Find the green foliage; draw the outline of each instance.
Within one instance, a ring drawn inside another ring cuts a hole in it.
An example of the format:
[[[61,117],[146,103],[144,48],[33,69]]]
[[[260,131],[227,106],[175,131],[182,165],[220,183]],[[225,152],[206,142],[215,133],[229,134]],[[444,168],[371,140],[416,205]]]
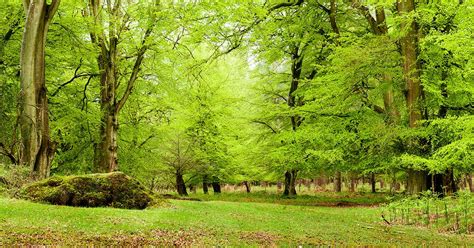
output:
[[[472,25],[473,15],[472,1],[417,1],[416,10],[403,16],[398,14],[393,1],[359,1],[361,5],[336,0],[336,12],[331,14],[330,1],[265,1],[191,2],[161,1],[157,7],[148,1],[122,2],[123,16],[114,17],[104,9],[98,22],[85,12],[87,2],[80,1],[63,1],[50,27],[46,44],[46,75],[52,140],[58,143],[52,167],[52,174],[65,175],[95,172],[102,120],[100,70],[97,62],[102,51],[91,41],[91,34],[103,32],[105,42],[118,41],[117,80],[118,97],[123,95],[139,49],[143,46],[148,49],[131,94],[119,115],[118,151],[120,170],[135,177],[150,189],[165,188],[174,184],[176,169],[183,173],[187,186],[199,185],[206,175],[214,181],[237,183],[244,181],[281,181],[286,170],[297,170],[300,177],[313,178],[322,173],[329,176],[338,171],[353,175],[386,174],[400,181],[408,169],[425,170],[432,174],[442,174],[451,169],[457,174],[473,172],[473,109],[474,89]],[[21,3],[7,1],[0,4],[0,162],[18,163],[20,147],[17,126],[17,101],[19,94],[19,57],[24,19]],[[416,128],[410,128],[406,94],[407,88],[400,45],[409,30],[401,28],[405,22],[416,22],[420,33],[417,53],[424,96],[417,104],[423,111],[423,119]],[[386,32],[376,33],[369,23],[375,11],[385,10]],[[146,29],[152,20],[155,26],[150,38],[141,43]],[[169,162],[182,156],[175,152],[182,148],[187,151],[185,163]],[[113,27],[123,27],[119,33],[112,34]]]

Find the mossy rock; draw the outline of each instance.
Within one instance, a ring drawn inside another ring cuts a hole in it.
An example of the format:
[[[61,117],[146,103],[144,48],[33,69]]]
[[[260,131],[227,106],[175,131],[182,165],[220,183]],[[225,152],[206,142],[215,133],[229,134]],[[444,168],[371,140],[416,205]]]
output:
[[[120,172],[115,172],[111,173],[82,175],[80,176],[55,176],[25,186],[21,191],[21,197],[25,199],[37,202],[45,202],[57,205],[61,205],[87,207],[110,207],[132,209],[144,209],[151,203],[153,199],[144,186],[143,186],[136,180]]]

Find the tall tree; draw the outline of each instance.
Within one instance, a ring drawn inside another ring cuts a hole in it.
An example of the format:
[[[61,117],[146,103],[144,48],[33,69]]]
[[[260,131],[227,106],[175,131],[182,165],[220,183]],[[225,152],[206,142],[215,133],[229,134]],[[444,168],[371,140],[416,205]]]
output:
[[[49,25],[59,6],[60,0],[53,0],[49,2],[45,0],[23,0],[23,4],[26,17],[26,21],[23,36],[20,64],[21,70],[21,88],[20,97],[21,101],[20,110],[20,122],[22,146],[20,162],[23,164],[29,165],[33,174],[39,178],[43,178],[48,177],[50,173],[51,161],[55,152],[55,143],[50,140],[50,133],[47,92],[45,76],[45,51],[46,39]]]
[[[130,19],[129,14],[124,11],[128,4],[118,0],[106,0],[103,2],[100,0],[89,0],[87,15],[93,18],[94,26],[90,34],[92,42],[97,45],[99,52],[97,60],[100,73],[100,101],[102,114],[101,133],[101,139],[98,145],[96,158],[99,171],[108,172],[118,170],[118,150],[117,139],[119,126],[118,115],[126,103],[132,91],[139,76],[145,54],[149,47],[148,40],[152,33],[155,23],[154,18],[145,19],[146,24],[141,27],[132,27],[133,23]],[[134,59],[131,72],[127,73],[128,78],[124,80],[120,70],[127,71],[123,68],[119,67],[123,59],[121,52],[119,48],[119,43],[125,39],[123,33],[135,28],[143,31],[142,36],[134,55],[129,56]],[[151,16],[155,16],[155,6],[153,3],[149,11]],[[125,89],[119,90],[120,84],[125,85]]]
[[[401,29],[404,34],[400,41],[403,60],[403,72],[406,85],[406,102],[408,111],[409,127],[412,128],[416,128],[423,117],[422,113],[423,89],[421,84],[420,73],[421,66],[418,59],[419,43],[419,33],[417,21],[414,20],[412,15],[415,10],[415,4],[414,0],[397,0],[397,6],[399,15],[403,18],[401,22]],[[428,187],[428,173],[422,170],[422,171],[410,169],[408,172],[407,190],[411,193],[417,193],[426,190]]]

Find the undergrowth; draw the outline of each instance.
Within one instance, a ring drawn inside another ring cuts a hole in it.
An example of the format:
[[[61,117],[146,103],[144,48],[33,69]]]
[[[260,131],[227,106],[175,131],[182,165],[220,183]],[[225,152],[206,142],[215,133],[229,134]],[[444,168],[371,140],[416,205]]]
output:
[[[472,234],[474,231],[474,196],[469,192],[465,191],[459,192],[452,196],[441,197],[428,191],[418,196],[408,197],[391,202],[383,208],[383,216],[386,222],[393,224],[421,226],[435,229],[441,232],[449,232],[463,234]]]

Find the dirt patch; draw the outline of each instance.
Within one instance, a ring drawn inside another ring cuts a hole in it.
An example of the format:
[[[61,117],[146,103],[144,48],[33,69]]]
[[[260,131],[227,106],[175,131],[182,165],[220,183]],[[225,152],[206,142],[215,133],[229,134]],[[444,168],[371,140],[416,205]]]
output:
[[[244,232],[240,234],[240,238],[246,241],[250,241],[250,243],[257,243],[262,246],[269,247],[277,247],[277,242],[279,239],[279,237],[275,235],[269,233],[263,232]]]
[[[162,230],[158,230],[145,233],[127,234],[119,233],[108,235],[93,235],[81,233],[67,233],[51,232],[46,230],[40,232],[30,233],[4,232],[0,231],[0,246],[6,246],[14,244],[17,246],[46,246],[50,245],[69,246],[88,246],[92,245],[97,246],[137,247],[148,246],[171,247],[169,246],[180,247],[187,247],[204,245],[203,239],[211,235],[204,232],[189,230],[180,230],[176,231]]]

